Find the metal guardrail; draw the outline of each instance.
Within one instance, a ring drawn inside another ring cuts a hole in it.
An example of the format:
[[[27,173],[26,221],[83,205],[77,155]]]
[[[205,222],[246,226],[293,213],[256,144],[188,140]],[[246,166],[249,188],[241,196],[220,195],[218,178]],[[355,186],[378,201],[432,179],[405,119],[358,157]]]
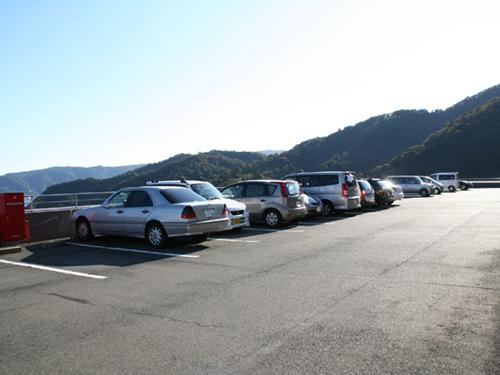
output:
[[[42,210],[56,208],[75,208],[77,209],[81,207],[97,205],[101,204],[108,196],[115,192],[101,192],[79,193],[50,194],[30,195],[25,195],[25,211],[29,212],[33,212],[37,210]]]

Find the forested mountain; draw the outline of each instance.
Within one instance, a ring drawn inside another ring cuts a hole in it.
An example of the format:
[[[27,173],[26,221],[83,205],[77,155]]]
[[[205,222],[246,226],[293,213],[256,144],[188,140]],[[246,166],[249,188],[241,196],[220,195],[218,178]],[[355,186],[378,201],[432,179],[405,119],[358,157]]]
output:
[[[178,179],[183,178],[208,180],[217,185],[225,184],[226,182],[255,176],[249,172],[257,163],[266,159],[266,155],[256,152],[212,151],[205,153],[200,153],[196,155],[180,154],[161,162],[147,165],[143,167],[115,177],[103,180],[97,180],[92,178],[64,183],[48,188],[45,193],[107,191],[114,190],[126,186],[133,186],[144,185],[148,180],[159,179]]]
[[[493,177],[500,176],[500,96],[488,102],[461,116],[430,136],[426,141],[419,145],[410,148],[386,164],[375,169],[374,173],[383,175],[393,173],[429,174],[439,171],[460,171],[461,175],[473,177]]]
[[[470,97],[443,111],[409,110],[402,110],[371,118],[356,125],[347,127],[326,137],[312,139],[301,143],[288,152],[280,155],[286,156],[298,169],[306,170],[352,170],[360,172],[369,170],[380,164],[385,163],[409,147],[423,142],[429,135],[443,127],[448,122],[495,97],[500,95],[500,85],[496,85],[474,96]]]
[[[207,180],[220,186],[239,180],[250,178],[279,178],[290,172],[320,170],[353,170],[359,172],[367,172],[389,161],[406,150],[425,141],[430,135],[444,127],[447,123],[500,95],[500,84],[462,101],[447,109],[431,112],[424,110],[402,110],[371,118],[356,125],[347,127],[326,137],[311,139],[297,145],[289,151],[267,156],[258,152],[213,151],[194,155],[181,154],[155,164],[151,164],[130,172],[108,179],[101,180],[89,179],[75,181],[50,187],[45,193],[96,191],[114,190],[126,186],[142,185],[149,179],[177,179],[182,178]],[[461,171],[461,165],[455,165],[452,169]]]
[[[87,167],[55,167],[30,171],[14,173],[10,173],[0,176],[0,192],[14,191],[34,194],[38,194],[42,192],[49,186],[60,183],[73,180],[91,177],[97,179],[102,179],[112,177],[126,172],[142,166],[143,165],[128,165],[130,166],[107,167],[103,166]]]

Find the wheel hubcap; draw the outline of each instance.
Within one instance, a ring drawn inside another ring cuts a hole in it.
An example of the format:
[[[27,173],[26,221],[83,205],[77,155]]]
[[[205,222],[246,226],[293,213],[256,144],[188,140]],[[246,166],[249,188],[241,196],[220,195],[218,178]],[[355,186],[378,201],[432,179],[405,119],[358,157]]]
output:
[[[329,205],[325,204],[323,207],[323,208],[322,212],[324,216],[328,216],[331,215],[332,211],[331,207]]]
[[[159,246],[161,244],[163,237],[163,235],[161,229],[155,226],[155,227],[150,228],[149,232],[148,233],[149,242],[155,246]]]
[[[279,219],[277,214],[273,212],[271,212],[266,215],[266,223],[271,226],[275,226],[278,223]]]
[[[78,225],[78,233],[81,238],[85,238],[87,237],[89,232],[88,227],[86,223],[83,222]]]

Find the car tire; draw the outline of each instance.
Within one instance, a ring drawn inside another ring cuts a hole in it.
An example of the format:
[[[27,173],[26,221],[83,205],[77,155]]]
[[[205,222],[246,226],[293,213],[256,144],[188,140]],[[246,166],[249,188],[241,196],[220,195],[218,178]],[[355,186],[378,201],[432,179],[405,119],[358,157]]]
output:
[[[281,215],[278,210],[272,209],[270,209],[265,211],[263,217],[265,224],[269,227],[276,227],[282,223],[282,219]]]
[[[94,238],[93,232],[91,226],[89,222],[86,218],[80,218],[76,221],[75,225],[75,229],[76,235],[78,240],[83,241],[88,241]]]
[[[331,216],[333,216],[335,212],[334,209],[334,207],[332,203],[328,201],[322,201],[323,204],[321,212],[321,215],[326,217]]]
[[[438,188],[437,190],[436,188],[436,194],[439,195],[442,193],[442,190]]]
[[[191,242],[194,244],[198,244],[204,242],[208,239],[208,235],[206,234],[200,234],[202,235],[197,235],[191,236]]]
[[[468,190],[468,186],[464,184],[461,184],[460,187],[461,190]]]
[[[145,233],[145,238],[149,245],[153,246],[155,248],[160,248],[164,246],[168,237],[162,224],[158,222],[152,222],[147,225]]]
[[[421,189],[419,192],[420,196],[423,197],[429,197],[429,195],[430,195],[428,190],[424,189]]]
[[[453,186],[451,184],[448,188],[449,191],[451,192],[455,192],[456,190],[457,189]]]

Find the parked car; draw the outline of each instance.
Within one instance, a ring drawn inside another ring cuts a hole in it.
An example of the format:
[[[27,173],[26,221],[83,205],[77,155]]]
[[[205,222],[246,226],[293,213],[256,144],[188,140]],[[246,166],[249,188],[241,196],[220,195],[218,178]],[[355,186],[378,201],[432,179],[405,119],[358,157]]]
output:
[[[432,193],[434,188],[429,184],[425,183],[419,176],[409,175],[400,175],[398,176],[390,176],[386,178],[391,182],[401,187],[404,194],[418,194],[423,197],[429,197]]]
[[[440,173],[435,173],[431,175],[431,178],[438,181],[439,182],[444,185],[446,189],[451,192],[455,192],[459,187],[459,181],[458,172],[438,172]]]
[[[386,181],[390,184],[393,191],[393,195],[396,201],[397,200],[402,200],[404,197],[404,193],[402,187],[399,185],[397,185],[389,181]]]
[[[228,230],[239,229],[250,225],[249,214],[245,204],[232,199],[226,199],[217,188],[210,183],[205,181],[191,180],[186,180],[156,180],[146,182],[147,186],[179,186],[188,188],[208,200],[212,200],[216,199],[223,200],[226,205],[229,212],[228,217],[229,219]]]
[[[290,174],[284,177],[284,179],[291,179],[299,182],[306,194],[315,196],[321,199],[323,206],[322,214],[325,216],[333,215],[337,211],[353,210],[361,207],[360,190],[355,176],[353,172],[345,171],[326,171],[324,172],[309,172]]]
[[[317,216],[321,214],[323,207],[322,203],[320,199],[314,196],[310,195],[308,195],[304,193],[303,196],[305,205],[307,210],[307,214],[305,215],[309,218],[312,218]]]
[[[428,176],[420,176],[421,179],[426,183],[427,183],[431,184],[434,188],[436,194],[441,194],[444,190],[445,188],[443,184],[439,182]]]
[[[196,241],[204,241],[209,233],[226,230],[229,221],[226,204],[220,200],[213,200],[209,201],[185,187],[159,187],[150,186],[122,189],[110,196],[99,206],[82,209],[75,212],[72,216],[72,222],[74,223],[77,237],[84,241],[90,240],[94,235],[113,235],[130,237],[145,238],[148,243],[155,247],[163,247],[168,237],[190,236]]]
[[[465,180],[463,180],[459,179],[459,186],[461,190],[468,190],[468,189],[473,187],[473,182]]]
[[[371,178],[367,180],[372,187],[375,193],[375,200],[377,205],[382,206],[390,205],[397,199],[394,195],[393,184],[388,181],[376,178]]]
[[[267,226],[275,227],[281,224],[301,219],[306,217],[307,211],[298,183],[294,181],[272,180],[249,180],[230,185],[222,189],[221,193],[226,198],[236,200],[245,204],[249,212],[251,221],[264,221]]]
[[[364,207],[371,207],[376,205],[375,195],[375,191],[371,185],[367,180],[359,179],[358,182],[360,190],[361,206]]]

